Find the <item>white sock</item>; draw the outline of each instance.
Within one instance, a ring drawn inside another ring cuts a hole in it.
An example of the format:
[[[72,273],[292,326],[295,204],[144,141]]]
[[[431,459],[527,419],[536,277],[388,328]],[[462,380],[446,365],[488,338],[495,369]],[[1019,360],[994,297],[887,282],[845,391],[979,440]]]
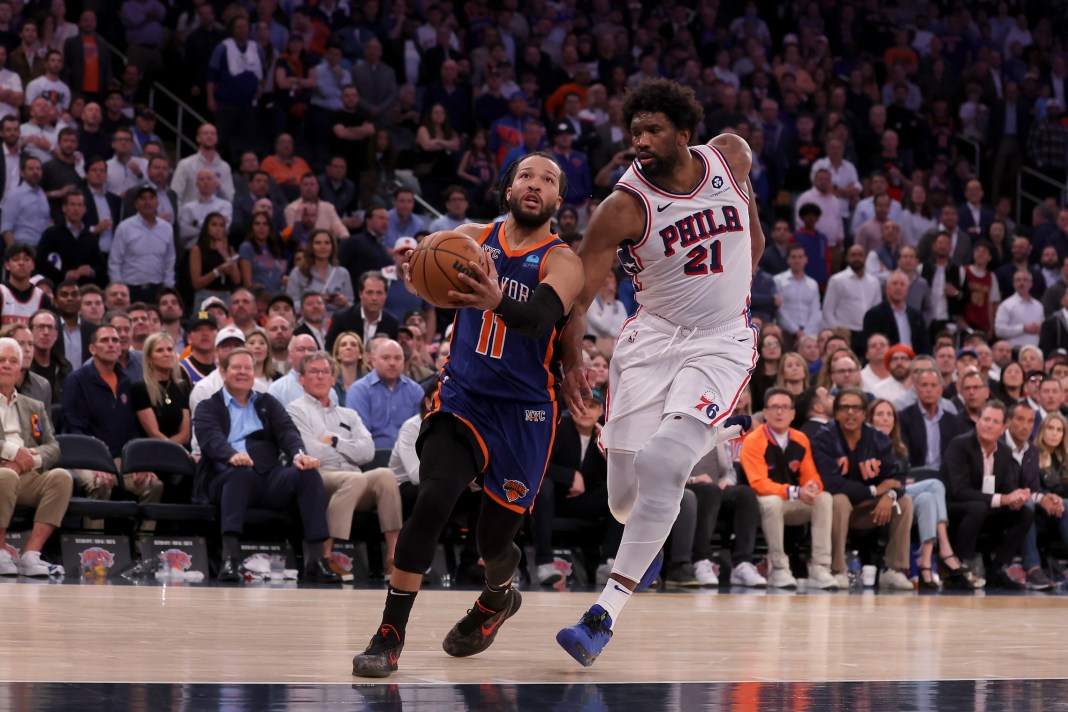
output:
[[[596,603],[606,610],[611,618],[613,626],[618,622],[618,618],[623,608],[631,596],[632,592],[615,580],[610,579],[601,594]]]

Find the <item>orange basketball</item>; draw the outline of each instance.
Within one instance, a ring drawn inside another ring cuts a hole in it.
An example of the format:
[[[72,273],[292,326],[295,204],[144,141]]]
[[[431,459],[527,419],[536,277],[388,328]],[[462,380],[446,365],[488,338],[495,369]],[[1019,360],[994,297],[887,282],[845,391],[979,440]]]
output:
[[[472,289],[457,277],[461,272],[473,276],[469,261],[476,261],[488,271],[488,259],[481,247],[475,240],[458,231],[440,231],[427,236],[413,252],[409,264],[412,283],[417,294],[425,300],[437,306],[446,307],[453,306],[447,292],[451,290],[468,294]]]

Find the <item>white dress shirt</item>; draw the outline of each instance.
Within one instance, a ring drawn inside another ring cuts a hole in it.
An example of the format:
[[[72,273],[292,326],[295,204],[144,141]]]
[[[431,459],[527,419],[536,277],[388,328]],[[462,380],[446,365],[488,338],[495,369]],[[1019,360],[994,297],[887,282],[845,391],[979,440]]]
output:
[[[416,414],[403,423],[400,429],[392,451],[388,466],[394,473],[399,485],[410,481],[413,485],[419,485],[419,474],[420,460],[416,450],[416,441],[421,430],[423,415]]]
[[[139,185],[147,178],[148,163],[144,158],[134,157],[129,158],[127,162],[122,162],[117,155],[106,161],[107,173],[106,190],[121,197],[130,189]],[[129,165],[136,165],[140,172],[139,176]]]
[[[832,185],[838,189],[844,189],[852,186],[856,188],[859,194],[862,188],[857,170],[854,164],[847,160],[843,159],[840,165],[836,168],[828,157],[818,158],[814,163],[810,171],[810,178],[814,178],[815,174],[822,169],[829,170],[832,180]],[[849,198],[838,198],[840,206],[840,214],[844,217],[849,215]]]
[[[787,333],[795,334],[800,330],[804,330],[811,334],[817,334],[822,315],[818,285],[814,279],[802,273],[801,278],[797,280],[789,269],[773,277],[782,302],[778,315],[778,322]]]
[[[1025,333],[1024,328],[1025,324],[1036,323],[1041,324],[1044,319],[1044,313],[1042,303],[1028,295],[1026,299],[1022,298],[1017,294],[1013,294],[1002,302],[997,309],[995,317],[995,330],[997,338],[1006,339],[1015,348],[1027,345],[1037,346],[1039,342],[1039,333]]]
[[[851,268],[847,267],[838,273],[830,277],[825,296],[823,311],[823,326],[828,328],[843,327],[860,332],[863,328],[863,317],[866,312],[881,301],[882,293],[879,281],[873,276],[866,273],[859,277]]]
[[[233,210],[232,205],[229,201],[213,195],[207,200],[199,199],[184,204],[179,211],[178,217],[180,234],[184,246],[187,250],[192,248],[196,243],[206,218],[210,213],[220,213],[225,219],[226,228],[228,232],[231,223]]]
[[[801,227],[802,223],[799,213],[800,208],[807,203],[813,203],[820,207],[821,213],[815,225],[816,229],[827,237],[828,247],[834,247],[840,244],[844,239],[844,231],[840,201],[833,193],[822,194],[814,187],[799,195],[795,205],[798,212],[795,216],[795,224]]]

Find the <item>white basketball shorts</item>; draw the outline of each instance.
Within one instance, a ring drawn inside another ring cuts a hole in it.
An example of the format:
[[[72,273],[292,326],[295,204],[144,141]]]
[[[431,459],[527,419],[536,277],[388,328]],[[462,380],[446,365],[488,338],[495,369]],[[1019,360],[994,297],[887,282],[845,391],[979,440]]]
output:
[[[600,437],[600,445],[607,450],[637,452],[657,430],[665,415],[675,413],[689,415],[711,426],[719,425],[732,413],[755,367],[757,330],[744,315],[728,324],[706,329],[685,328],[640,309],[637,314],[625,323],[617,341],[610,367],[606,422]]]

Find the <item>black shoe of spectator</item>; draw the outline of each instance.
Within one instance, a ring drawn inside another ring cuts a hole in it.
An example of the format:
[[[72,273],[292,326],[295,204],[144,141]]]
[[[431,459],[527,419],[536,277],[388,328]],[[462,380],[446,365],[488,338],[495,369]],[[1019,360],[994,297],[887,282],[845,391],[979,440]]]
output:
[[[944,574],[942,578],[942,582],[944,590],[975,591],[975,586],[968,577],[966,569],[962,567],[957,569],[943,569]]]
[[[341,576],[330,569],[328,561],[324,558],[320,558],[306,567],[304,574],[304,582],[309,583],[332,584],[338,584],[342,583]]]
[[[242,577],[239,569],[241,564],[238,559],[233,557],[226,557],[223,561],[217,576],[217,581],[222,582],[236,582],[240,581]]]
[[[1025,585],[1014,580],[1008,573],[1005,567],[998,567],[989,569],[986,581],[986,588],[1017,591],[1025,590]]]

